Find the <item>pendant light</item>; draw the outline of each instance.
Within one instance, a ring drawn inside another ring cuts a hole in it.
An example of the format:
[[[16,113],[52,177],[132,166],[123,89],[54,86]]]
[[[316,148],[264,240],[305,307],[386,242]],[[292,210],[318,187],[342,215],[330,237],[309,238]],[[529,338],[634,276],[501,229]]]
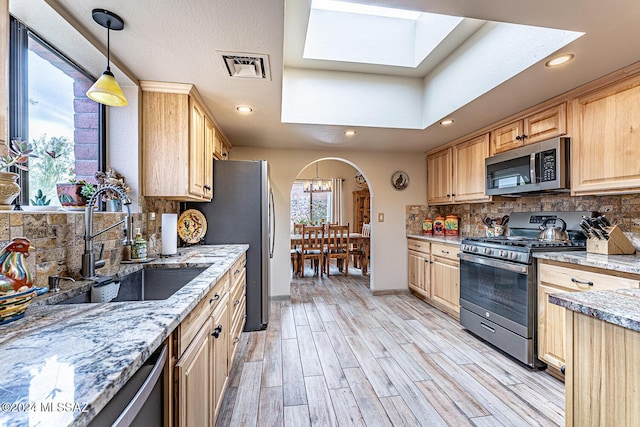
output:
[[[94,21],[107,29],[107,67],[101,76],[86,93],[89,98],[99,103],[111,106],[126,106],[128,103],[119,85],[110,69],[110,30],[118,31],[124,29],[124,22],[119,16],[107,10],[101,9],[92,9],[92,16]]]
[[[318,166],[319,162],[315,162],[316,170],[316,177],[310,180],[305,180],[303,183],[303,191],[306,192],[311,193],[330,192],[332,186],[330,180],[326,180],[319,177]]]

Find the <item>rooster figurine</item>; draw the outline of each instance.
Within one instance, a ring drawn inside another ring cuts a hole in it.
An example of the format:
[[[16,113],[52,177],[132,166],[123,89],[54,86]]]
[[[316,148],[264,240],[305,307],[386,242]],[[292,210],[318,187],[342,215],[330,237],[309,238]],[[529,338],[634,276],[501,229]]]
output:
[[[31,274],[26,267],[26,258],[29,256],[29,252],[33,250],[28,239],[23,237],[19,237],[13,239],[0,253],[0,295],[13,292],[21,292],[33,286],[33,279]]]

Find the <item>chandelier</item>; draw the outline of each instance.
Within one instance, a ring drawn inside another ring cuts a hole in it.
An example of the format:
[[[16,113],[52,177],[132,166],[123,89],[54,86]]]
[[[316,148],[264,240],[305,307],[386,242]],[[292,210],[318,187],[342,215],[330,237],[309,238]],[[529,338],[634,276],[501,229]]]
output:
[[[315,163],[316,169],[316,175],[313,179],[307,180],[303,180],[303,191],[309,193],[330,192],[332,187],[331,180],[325,179],[319,177],[318,168],[318,162]]]

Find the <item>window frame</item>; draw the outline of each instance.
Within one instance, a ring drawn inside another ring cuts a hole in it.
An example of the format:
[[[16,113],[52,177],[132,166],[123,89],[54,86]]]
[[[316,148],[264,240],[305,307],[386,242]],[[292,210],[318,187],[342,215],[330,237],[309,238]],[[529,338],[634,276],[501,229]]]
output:
[[[95,81],[96,77],[90,73],[54,46],[49,43],[30,28],[14,17],[10,15],[9,60],[9,141],[15,137],[25,139],[24,135],[28,135],[28,141],[31,142],[28,130],[28,107],[29,103],[28,94],[28,37],[32,37],[56,55],[89,79]],[[107,147],[106,134],[107,122],[106,106],[98,103],[98,160],[99,170],[106,170],[106,153]],[[21,187],[20,195],[14,202],[19,210],[19,205],[29,205],[29,185],[28,172],[20,170],[14,167],[11,171],[20,174],[19,183]]]

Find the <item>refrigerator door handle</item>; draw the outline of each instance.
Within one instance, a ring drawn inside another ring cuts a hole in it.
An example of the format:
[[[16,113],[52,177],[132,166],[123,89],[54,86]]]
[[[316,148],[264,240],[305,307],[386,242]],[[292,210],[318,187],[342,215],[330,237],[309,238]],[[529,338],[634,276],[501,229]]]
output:
[[[275,238],[275,205],[273,192],[270,188],[269,193],[269,214],[270,218],[269,237],[270,241],[269,256],[272,259],[274,254]]]

